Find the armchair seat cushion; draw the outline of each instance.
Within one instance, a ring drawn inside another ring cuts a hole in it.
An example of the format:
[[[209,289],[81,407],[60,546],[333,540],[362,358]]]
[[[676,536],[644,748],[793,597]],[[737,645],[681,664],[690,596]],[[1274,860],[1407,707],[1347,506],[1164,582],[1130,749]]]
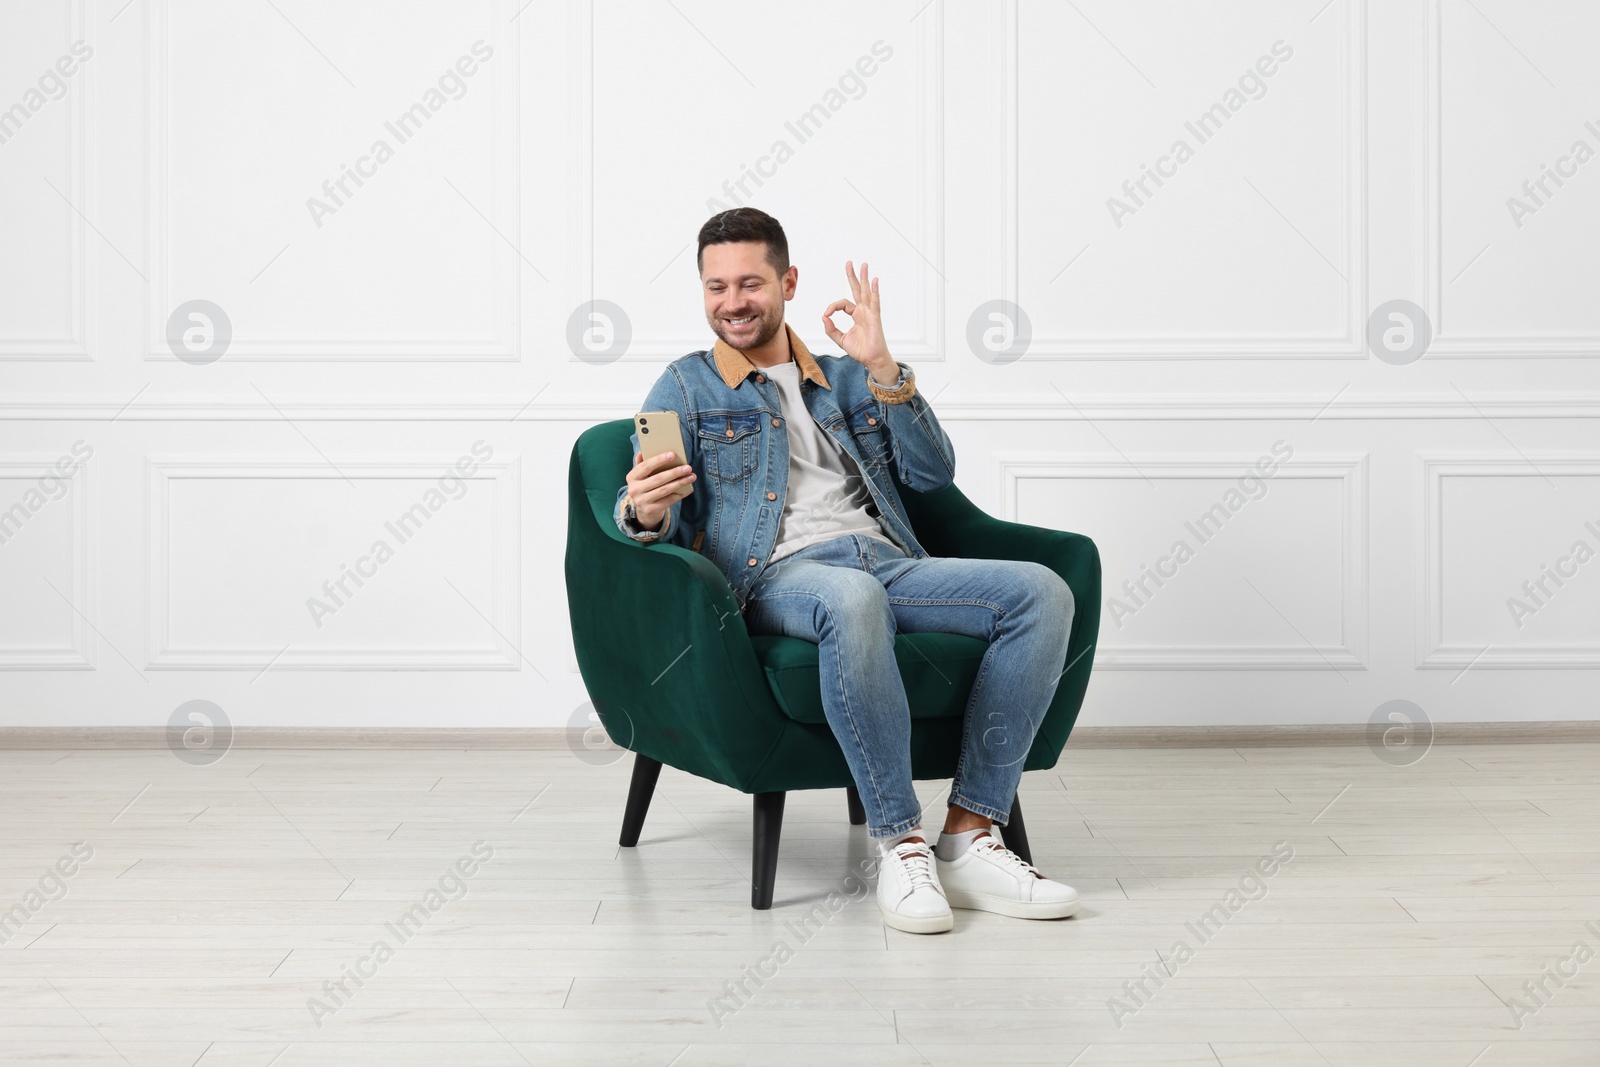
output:
[[[976,638],[951,633],[900,633],[895,636],[895,655],[913,720],[961,717],[989,644]],[[788,718],[797,722],[827,725],[822,702],[818,644],[795,637],[752,634],[750,640],[777,705]]]

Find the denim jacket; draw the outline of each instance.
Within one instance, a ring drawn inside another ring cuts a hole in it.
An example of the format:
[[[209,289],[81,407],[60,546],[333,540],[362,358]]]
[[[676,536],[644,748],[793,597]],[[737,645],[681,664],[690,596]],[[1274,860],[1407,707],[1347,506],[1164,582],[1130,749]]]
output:
[[[778,386],[740,352],[718,340],[711,350],[695,352],[673,361],[654,385],[640,410],[677,412],[689,463],[697,476],[690,495],[672,504],[659,531],[647,531],[622,514],[628,487],[619,489],[613,517],[622,533],[642,543],[662,539],[707,556],[727,576],[742,612],[776,545],[789,475],[789,446]],[[867,367],[847,356],[813,355],[786,322],[792,354],[801,371],[801,390],[811,417],[858,465],[886,536],[913,559],[930,555],[916,540],[894,482],[922,491],[937,490],[953,482],[954,448],[925,399],[917,393],[913,371],[903,363],[894,389],[873,381]],[[633,433],[631,457],[639,452],[638,432]]]

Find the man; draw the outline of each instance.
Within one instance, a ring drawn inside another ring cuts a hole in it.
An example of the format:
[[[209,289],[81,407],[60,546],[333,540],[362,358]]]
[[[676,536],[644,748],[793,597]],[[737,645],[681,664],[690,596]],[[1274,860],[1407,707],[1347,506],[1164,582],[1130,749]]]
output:
[[[750,632],[795,636],[818,644],[824,710],[853,775],[882,857],[876,899],[888,926],[920,934],[950,930],[953,906],[1032,918],[1064,918],[1078,907],[1075,889],[1046,878],[989,832],[1007,821],[1025,758],[1063,669],[1074,606],[1071,590],[1056,573],[1035,562],[930,557],[915,538],[893,482],[926,492],[953,481],[954,450],[907,367],[891,358],[882,332],[878,280],[846,263],[852,298],[832,302],[821,314],[824,333],[848,355],[813,356],[783,316],[799,279],[780,223],[759,209],[743,207],[716,214],[700,229],[698,259],[706,318],[718,342],[669,364],[641,409],[677,411],[689,455],[643,458],[634,434],[634,465],[619,493],[614,517],[625,534],[639,541],[667,540],[708,556],[728,577]],[[937,848],[926,843],[912,780],[909,707],[892,648],[898,631],[963,633],[991,643],[965,710],[963,749]],[[841,311],[854,322],[842,333],[831,318]]]

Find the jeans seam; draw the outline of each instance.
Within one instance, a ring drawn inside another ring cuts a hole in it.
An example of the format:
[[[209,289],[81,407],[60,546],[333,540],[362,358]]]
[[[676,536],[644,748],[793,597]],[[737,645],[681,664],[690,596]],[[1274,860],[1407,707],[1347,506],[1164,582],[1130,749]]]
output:
[[[847,687],[841,684],[840,689],[843,702],[845,717],[850,726],[851,734],[857,748],[861,753],[862,759],[877,807],[881,813],[886,807],[870,751],[861,738],[855,716],[850,706]],[[792,596],[808,598],[826,606],[826,601],[819,595],[806,590],[790,590],[768,595],[772,598]],[[869,836],[881,836],[871,835],[869,826]],[[892,833],[898,831],[886,831]]]
[[[891,604],[897,604],[905,606],[958,606],[969,607],[974,606],[987,608],[1003,616],[1007,610],[1005,606],[996,602],[980,598],[913,598],[891,595],[889,599]]]
[[[952,785],[951,802],[954,803],[960,786],[964,780],[970,737],[973,726],[973,711],[992,664],[994,649],[994,641],[990,640],[980,664],[980,668],[969,695],[968,704],[963,714],[963,731],[961,748]],[[995,625],[997,630],[1006,615],[1005,608],[996,608],[997,616]]]

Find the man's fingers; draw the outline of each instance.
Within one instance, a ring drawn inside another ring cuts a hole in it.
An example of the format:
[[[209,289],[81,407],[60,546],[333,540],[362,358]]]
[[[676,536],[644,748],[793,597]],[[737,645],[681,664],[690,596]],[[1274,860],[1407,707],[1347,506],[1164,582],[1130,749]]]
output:
[[[878,297],[878,286],[877,279],[870,276],[870,265],[864,261],[857,272],[852,261],[846,261],[846,273],[853,297],[859,302],[865,302],[876,310]]]
[[[644,473],[653,475],[674,467],[685,464],[683,459],[670,452],[666,452],[655,455],[646,461]]]
[[[825,310],[822,316],[822,320],[825,332],[831,341],[843,347],[843,334],[831,318],[832,314],[839,310],[844,310],[849,314],[853,315],[856,305],[847,300],[837,300]]]
[[[635,465],[652,471],[660,468],[664,465],[676,462],[681,462],[681,458],[670,452],[656,454],[648,459],[642,460]]]
[[[643,486],[649,476],[667,467],[681,463],[682,459],[669,452],[658,454],[647,459],[641,459],[642,453],[636,453],[636,465],[630,473],[631,481]]]
[[[655,501],[659,495],[664,500],[666,495],[659,491],[671,489],[675,490],[679,485],[686,484],[693,474],[692,470],[679,473],[676,467],[666,472],[654,475],[640,482],[640,495],[635,497],[636,503],[642,498],[647,502]]]

